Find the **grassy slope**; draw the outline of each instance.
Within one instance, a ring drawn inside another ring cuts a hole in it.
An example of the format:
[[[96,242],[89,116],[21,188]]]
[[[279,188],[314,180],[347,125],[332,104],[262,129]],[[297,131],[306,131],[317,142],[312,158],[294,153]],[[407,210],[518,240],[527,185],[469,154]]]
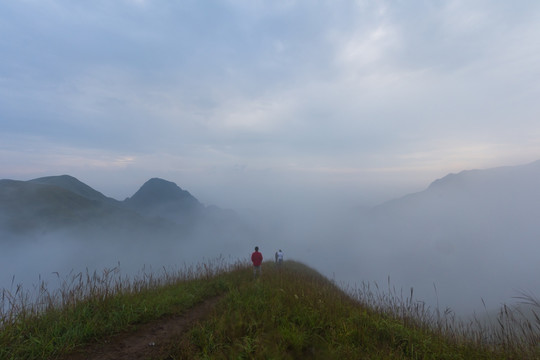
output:
[[[198,275],[160,281],[153,286],[116,285],[115,295],[110,295],[111,289],[109,281],[89,281],[90,288],[97,288],[95,296],[87,293],[84,301],[65,301],[63,306],[52,306],[40,317],[28,312],[6,326],[0,334],[0,359],[43,359],[60,357],[83,346],[121,331],[128,331],[138,324],[169,314],[182,313],[198,302],[218,294],[226,294],[207,319],[180,337],[174,338],[163,348],[163,359],[212,358],[222,359],[239,358],[294,359],[298,358],[385,359],[504,359],[525,357],[507,353],[496,352],[462,341],[458,344],[432,332],[405,326],[399,321],[373,311],[353,300],[327,279],[303,264],[287,261],[280,272],[271,262],[263,264],[263,275],[255,280],[248,265],[229,266],[225,271],[200,267]]]
[[[171,344],[170,358],[211,358],[226,359],[237,358],[292,359],[309,358],[332,359],[501,359],[508,357],[466,344],[452,344],[444,338],[433,333],[403,326],[400,322],[369,310],[353,300],[327,279],[304,265],[294,262],[287,262],[281,273],[271,264],[266,264],[265,272],[260,279],[254,280],[249,272],[239,286],[230,290],[211,318]]]
[[[52,359],[61,357],[96,341],[117,333],[128,331],[140,324],[171,314],[181,314],[205,299],[225,292],[234,281],[234,271],[223,272],[221,268],[210,268],[202,265],[194,271],[190,269],[176,274],[166,273],[157,278],[151,275],[133,280],[128,280],[107,272],[102,275],[97,273],[76,276],[61,289],[51,294],[41,287],[41,292],[30,305],[25,294],[11,294],[3,290],[2,302],[8,302],[22,309],[17,316],[3,313],[0,319],[4,326],[0,333],[0,359]]]

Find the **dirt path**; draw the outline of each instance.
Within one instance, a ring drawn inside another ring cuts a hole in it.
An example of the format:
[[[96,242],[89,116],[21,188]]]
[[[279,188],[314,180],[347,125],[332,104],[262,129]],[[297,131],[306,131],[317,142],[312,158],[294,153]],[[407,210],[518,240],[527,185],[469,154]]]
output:
[[[76,360],[134,360],[151,358],[159,354],[159,349],[170,339],[189,330],[195,323],[204,319],[222,297],[218,297],[210,298],[188,310],[183,314],[165,318],[140,326],[135,332],[117,335],[109,339],[102,343],[94,345],[77,353],[70,355],[65,359]]]

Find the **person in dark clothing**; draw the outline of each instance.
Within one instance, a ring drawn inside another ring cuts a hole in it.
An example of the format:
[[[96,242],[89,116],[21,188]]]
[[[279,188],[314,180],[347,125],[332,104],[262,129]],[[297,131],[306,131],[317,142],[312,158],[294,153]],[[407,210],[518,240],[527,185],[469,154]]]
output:
[[[257,274],[261,275],[261,265],[263,260],[263,256],[262,255],[258,250],[259,250],[258,246],[256,246],[254,251],[251,256],[251,260],[253,264],[253,268],[254,276],[258,275]]]

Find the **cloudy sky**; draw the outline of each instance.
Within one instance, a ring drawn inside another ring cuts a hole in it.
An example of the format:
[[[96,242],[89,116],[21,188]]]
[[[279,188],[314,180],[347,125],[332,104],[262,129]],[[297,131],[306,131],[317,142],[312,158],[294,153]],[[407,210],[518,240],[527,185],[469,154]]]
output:
[[[438,177],[465,169],[524,164],[540,159],[540,1],[293,1],[224,1],[106,0],[87,1],[55,0],[1,1],[0,7],[0,178],[26,180],[41,176],[70,174],[107,195],[121,199],[134,193],[149,177],[161,177],[177,183],[204,202],[226,207],[259,206],[282,199],[346,198],[359,204],[380,201],[423,189]]]

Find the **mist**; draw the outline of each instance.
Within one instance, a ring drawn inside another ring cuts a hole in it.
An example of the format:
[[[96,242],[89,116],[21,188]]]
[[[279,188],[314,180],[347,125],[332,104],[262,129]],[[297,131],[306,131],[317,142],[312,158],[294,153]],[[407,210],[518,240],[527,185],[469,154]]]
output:
[[[470,170],[448,175],[425,186],[421,191],[396,198],[374,206],[347,206],[338,199],[333,202],[314,193],[315,200],[284,209],[274,214],[273,226],[261,248],[264,256],[271,255],[280,247],[287,257],[305,262],[345,287],[361,286],[365,283],[378,284],[381,289],[393,288],[406,294],[413,288],[416,299],[433,308],[451,309],[460,315],[482,314],[506,304],[514,304],[521,292],[540,294],[540,281],[537,276],[537,263],[540,205],[540,162],[525,165],[478,170]]]
[[[540,226],[536,220],[540,212],[540,193],[536,184],[540,183],[540,161],[529,165],[463,172],[449,175],[432,183],[423,190],[373,206],[350,206],[354,201],[344,202],[338,196],[333,200],[316,192],[308,196],[283,199],[281,207],[276,207],[280,199],[272,199],[273,206],[265,209],[225,210],[207,206],[202,217],[193,218],[189,226],[166,222],[167,214],[153,220],[136,220],[137,224],[120,216],[110,217],[107,227],[100,223],[33,233],[2,232],[3,251],[0,256],[2,267],[0,286],[8,290],[21,283],[26,290],[44,280],[53,288],[59,279],[74,273],[119,268],[122,274],[132,276],[141,272],[159,272],[165,269],[176,269],[202,262],[211,262],[220,257],[230,261],[248,261],[254,246],[259,246],[265,260],[272,260],[276,250],[283,249],[286,259],[293,259],[307,264],[345,288],[353,288],[367,283],[376,284],[384,291],[389,287],[408,294],[413,287],[416,300],[424,302],[432,308],[450,308],[458,314],[465,316],[498,308],[503,303],[512,304],[521,291],[536,294],[540,293],[540,281],[537,275],[537,242]]]
[[[133,276],[142,272],[147,274],[178,270],[202,262],[209,262],[221,256],[232,262],[242,257],[248,258],[247,245],[239,245],[243,239],[239,238],[229,238],[225,233],[220,237],[215,234],[210,235],[204,230],[194,230],[191,234],[157,233],[151,232],[137,233],[127,229],[107,235],[100,231],[59,231],[37,236],[21,236],[4,234],[2,238],[11,240],[4,244],[1,259],[3,271],[0,280],[0,286],[11,291],[21,284],[25,290],[30,290],[44,281],[48,284],[51,291],[64,280],[68,280],[71,274],[101,272],[105,270],[118,269],[122,275]],[[239,249],[245,248],[244,255]]]

